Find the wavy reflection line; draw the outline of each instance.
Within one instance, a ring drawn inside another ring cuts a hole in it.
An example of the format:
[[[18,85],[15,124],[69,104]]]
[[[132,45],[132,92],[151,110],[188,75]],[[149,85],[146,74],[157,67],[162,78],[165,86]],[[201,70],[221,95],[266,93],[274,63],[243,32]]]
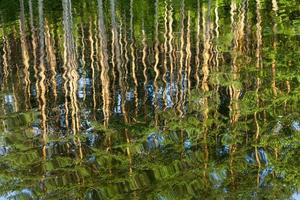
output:
[[[95,91],[95,96],[96,103],[99,102],[99,106],[102,98],[101,95],[97,95],[99,90],[99,93],[101,89],[99,89],[100,87],[100,83],[96,77],[97,77],[99,72],[99,75],[101,70],[100,68],[101,62],[100,64],[99,56],[100,46],[99,31],[97,23],[98,23],[97,16],[94,19],[94,30],[95,34],[94,38],[95,42],[95,64],[96,68],[95,69],[95,73],[94,88],[91,90]],[[96,119],[96,112],[94,112],[94,116],[93,114],[94,119]]]
[[[143,47],[142,54],[143,74],[144,78],[144,92],[145,90],[143,97],[144,97],[143,101],[144,113],[144,118],[146,121],[147,111],[147,98],[149,94],[148,89],[147,91],[148,79],[148,67],[146,59],[147,59],[148,48],[147,41],[147,36],[145,32],[144,23],[144,19],[143,17],[142,38],[143,36],[142,43]]]
[[[211,47],[210,42],[210,14],[209,16],[210,10],[210,0],[207,11],[204,6],[202,7],[203,19],[203,25],[202,23],[203,29],[203,39],[204,45],[203,54],[203,58],[202,73],[203,75],[201,87],[203,92],[204,92],[204,96],[202,100],[202,104],[203,128],[203,133],[204,155],[204,168],[203,175],[206,182],[207,178],[208,158],[209,158],[208,143],[207,139],[208,131],[208,125],[207,125],[209,109],[208,98],[206,94],[209,90],[208,84],[209,70],[210,51]]]
[[[260,14],[261,7],[260,0],[256,0],[256,15],[257,13],[256,20],[257,20],[256,27],[256,41],[257,39],[256,48],[256,65],[258,71],[261,67],[261,57],[262,39],[262,21],[261,12]]]
[[[21,44],[22,58],[24,67],[23,71],[24,75],[25,87],[25,98],[26,108],[28,108],[30,103],[30,78],[29,59],[29,54],[28,50],[26,33],[26,29],[25,25],[26,25],[24,9],[24,1],[22,0],[20,0],[20,23],[19,21],[20,26],[21,40]]]
[[[124,50],[124,62],[122,64],[122,69],[124,72],[123,83],[121,89],[121,90],[123,97],[123,101],[125,104],[126,100],[126,92],[128,88],[128,76],[129,78],[128,67],[129,59],[128,52],[129,54],[128,49],[127,32],[126,23],[124,23],[124,27],[123,34],[124,35],[122,40],[124,44],[122,45]],[[126,16],[122,17],[125,18],[125,17]]]
[[[98,23],[100,51],[99,52],[101,70],[100,79],[101,77],[102,89],[103,107],[104,123],[104,127],[108,127],[109,120],[110,116],[110,89],[109,91],[110,85],[110,81],[108,73],[109,69],[108,61],[107,46],[107,39],[105,27],[104,22],[103,8],[103,4],[102,0],[98,0]],[[111,146],[111,141],[109,137],[109,149]]]
[[[135,116],[137,116],[138,110],[138,101],[139,103],[138,94],[138,87],[137,72],[136,72],[138,69],[136,63],[136,55],[135,57],[136,52],[135,48],[134,27],[134,21],[133,4],[133,0],[130,0],[130,36],[131,42],[130,46],[131,54],[131,63],[132,77],[134,82],[134,86],[135,112]]]
[[[144,28],[144,24],[143,22],[142,37],[143,37],[142,42],[143,47],[142,54],[142,61],[143,67],[144,83],[144,89],[146,89],[148,82],[148,68],[146,63],[147,53],[147,38]]]
[[[236,30],[237,34],[236,40],[237,40],[238,51],[243,52],[245,48],[244,49],[245,31],[244,33],[245,27],[245,18],[246,20],[245,11],[245,1],[243,1],[240,6],[238,12],[238,21]]]
[[[32,44],[33,64],[35,81],[36,97],[38,97],[39,96],[38,75],[37,55],[37,47],[38,37],[36,33],[36,29],[34,25],[33,16],[32,0],[29,0],[29,9],[30,21],[31,35],[32,39],[31,40]]]
[[[39,74],[39,79],[38,83],[40,92],[38,98],[39,96],[39,108],[41,112],[41,119],[42,137],[43,145],[42,149],[43,157],[45,160],[47,155],[46,149],[47,141],[47,124],[46,103],[46,99],[45,94],[46,96],[46,91],[45,78],[46,80],[45,71],[45,44],[44,17],[44,4],[43,0],[39,0],[38,3],[39,23]]]
[[[262,21],[261,14],[260,12],[261,8],[260,0],[256,0],[256,12],[257,16],[256,33],[256,41],[257,39],[256,48],[256,67],[258,71],[257,73],[260,72],[261,68],[261,57],[262,39],[262,29],[261,25]],[[258,108],[260,103],[259,100],[259,91],[261,83],[260,77],[258,76],[257,75],[256,82],[256,92],[255,90],[256,96],[256,100],[257,106]],[[259,138],[259,133],[260,128],[258,122],[256,124],[256,132],[255,136],[256,142]],[[254,117],[256,120],[257,116],[257,110],[254,114]]]
[[[174,23],[173,14],[173,8],[172,4],[170,4],[169,9],[168,15],[169,23],[169,55],[168,53],[169,58],[170,70],[169,69],[170,89],[170,96],[172,99],[173,95],[172,92],[174,73],[174,52],[176,53],[176,51],[174,51],[173,43],[174,38],[173,31],[173,21]]]
[[[231,16],[232,14],[231,23],[234,41],[232,42],[234,43],[232,53],[232,62],[231,71],[233,78],[233,82],[229,89],[230,93],[231,103],[230,102],[231,120],[231,124],[236,124],[236,123],[239,119],[240,113],[239,104],[239,100],[240,94],[241,92],[236,83],[237,81],[238,83],[240,74],[239,76],[240,71],[238,61],[238,55],[243,51],[244,37],[245,36],[244,31],[245,26],[244,22],[245,18],[245,12],[244,5],[243,2],[240,8],[241,9],[237,9],[237,5],[233,4],[231,8]],[[237,10],[238,10],[238,16],[237,21],[234,20],[234,16]]]
[[[97,105],[96,97],[95,84],[95,61],[94,56],[95,52],[94,47],[93,30],[92,26],[93,26],[92,20],[90,17],[89,28],[89,34],[90,50],[90,58],[91,62],[90,64],[92,75],[92,90],[93,96],[92,94],[93,102],[93,106],[94,110],[96,109]]]
[[[73,113],[74,119],[74,126],[73,124],[74,129],[78,132],[80,127],[79,116],[79,109],[77,95],[78,88],[78,84],[79,76],[77,72],[77,66],[76,51],[75,44],[73,44],[71,49],[72,54],[71,52],[72,57],[71,61],[72,61],[71,75],[70,80],[71,78],[72,90],[71,88],[72,93],[73,107],[72,111],[75,113]],[[72,17],[71,10],[71,0],[70,3],[70,7],[69,12],[70,10],[70,17],[71,15]],[[70,27],[72,27],[72,21],[70,21]],[[70,29],[71,36],[72,38],[72,29]],[[69,18],[73,19],[71,17]]]
[[[128,72],[128,65],[129,61],[128,50],[127,32],[126,23],[124,25],[124,36],[123,40],[124,44],[124,55],[125,59],[123,64],[123,68],[125,72],[124,81],[125,87],[127,87],[128,83],[127,78],[129,77]]]
[[[114,94],[116,87],[115,89],[116,75],[116,56],[115,43],[116,41],[115,36],[116,38],[115,34],[116,34],[112,28],[111,30],[111,34],[112,36],[110,48],[111,52],[111,56],[110,61],[111,59],[111,63],[112,69],[111,67],[112,75],[113,79],[111,85],[112,83],[111,89],[112,87],[111,98],[112,102],[111,102],[113,106],[114,104],[115,92]]]
[[[195,76],[196,84],[195,88],[199,89],[200,79],[199,75],[200,61],[200,36],[201,38],[200,31],[201,16],[200,5],[200,0],[197,0],[197,13],[196,30],[196,46],[195,63]]]
[[[124,58],[125,60],[124,51],[123,36],[123,26],[124,26],[122,22],[122,16],[121,19],[118,21],[120,22],[119,27],[119,41],[118,41],[120,48],[120,54],[122,73],[124,73],[124,61],[125,63]],[[124,77],[120,77],[123,78],[124,80]]]
[[[116,61],[117,69],[119,72],[120,73],[121,58],[120,47],[119,39],[119,35],[117,27],[116,17],[115,14],[116,14],[115,7],[115,0],[110,0],[111,6],[111,11],[112,29],[114,44]]]
[[[9,45],[9,41],[8,41],[6,36],[5,35],[4,30],[3,33],[3,45],[2,49],[3,53],[2,57],[3,59],[3,83],[2,85],[3,89],[6,87],[7,83],[7,79],[9,75],[9,70],[8,72],[9,66],[9,50],[8,52],[7,48]]]
[[[216,38],[215,53],[215,69],[216,67],[215,71],[219,72],[219,64],[220,66],[219,58],[220,54],[218,42],[219,42],[219,38],[220,34],[219,29],[220,28],[219,21],[220,20],[219,13],[219,2],[218,0],[216,1],[215,10],[215,35],[216,33],[215,38]],[[217,83],[216,90],[217,92],[219,89],[219,85],[220,83],[219,78],[217,73],[216,79]]]
[[[159,0],[156,0],[155,3],[155,39],[154,49],[155,53],[154,57],[155,57],[154,69],[155,73],[154,84],[154,92],[155,98],[153,99],[154,103],[154,107],[157,107],[158,101],[157,95],[158,91],[158,80],[160,73],[159,68],[158,70],[159,58],[159,29]]]
[[[190,94],[191,86],[191,54],[192,56],[191,49],[191,28],[190,11],[188,11],[187,16],[187,30],[186,47],[186,61],[185,66],[186,64],[187,78],[187,82],[188,86],[187,88],[188,94]]]
[[[16,85],[13,85],[12,89],[13,97],[14,101],[13,99],[14,106],[13,109],[14,107],[13,111],[15,112],[19,112],[19,102],[17,96],[19,96],[15,94],[18,94],[16,92],[17,88]],[[19,78],[18,75],[20,73],[17,73],[17,78]]]
[[[98,37],[97,36],[99,35],[98,31],[97,20],[96,16],[95,18],[93,17],[94,20],[93,21],[94,30],[95,34],[93,38],[94,38],[95,42],[94,40],[95,46],[95,57],[96,55],[95,60],[96,58],[95,63],[95,67],[96,65],[95,71],[100,72],[100,65],[97,55],[99,55],[99,42],[100,42]],[[97,81],[95,81],[95,86],[96,86],[95,90],[97,94]]]
[[[121,19],[120,21],[120,27],[119,38],[120,52],[122,56],[121,59],[119,75],[119,86],[121,93],[121,111],[124,116],[124,121],[127,125],[128,122],[128,118],[126,108],[126,93],[128,85],[127,80],[128,72],[127,70],[128,58],[129,60],[128,55],[127,48],[128,48],[127,44],[126,33],[126,24],[124,24],[124,31],[123,28],[123,24]],[[123,43],[124,41],[124,45]]]
[[[213,97],[215,98],[219,98],[220,86],[220,82],[219,77],[220,73],[219,65],[220,67],[220,55],[219,44],[220,34],[219,30],[220,26],[219,23],[220,19],[219,12],[219,1],[217,0],[215,1],[214,13],[214,20],[212,24],[211,30],[212,34],[212,38],[211,40],[213,44],[211,50],[212,72],[212,76],[214,80],[212,84],[214,86],[212,87],[213,93]],[[217,119],[219,114],[220,113],[214,112],[213,113],[213,117]]]
[[[68,85],[69,83],[68,75],[69,71],[68,63],[67,50],[67,40],[68,40],[66,31],[65,30],[64,37],[64,41],[63,45],[64,49],[63,58],[63,67],[64,71],[63,74],[64,86],[65,100],[64,104],[65,108],[65,125],[68,130],[69,127],[69,104],[68,97],[70,93]],[[63,0],[63,4],[64,12],[63,10],[64,19],[65,21],[67,17],[65,13],[67,8],[66,7],[66,3],[68,3],[64,0]],[[66,27],[66,23],[64,20],[64,27]]]
[[[63,66],[63,71],[64,69],[63,76],[64,84],[63,84],[65,100],[64,102],[65,124],[67,130],[69,127],[69,108],[68,97],[70,92],[68,86],[68,76],[67,78],[68,70],[69,72],[66,62],[67,64],[66,50],[66,45],[64,40],[64,54],[63,59],[64,63]]]
[[[272,87],[273,93],[276,98],[277,94],[276,79],[276,65],[277,45],[277,22],[276,18],[277,18],[278,5],[276,0],[272,0],[272,4],[273,18],[273,23],[274,23],[272,28],[273,34],[273,42],[272,47],[273,45],[273,50],[275,51],[275,55],[272,55]]]
[[[256,21],[257,19],[256,28],[256,41],[257,39],[256,48],[256,65],[258,76],[257,74],[256,83],[256,88],[255,92],[256,96],[256,105],[258,108],[260,104],[259,97],[259,91],[261,83],[260,76],[259,78],[259,73],[261,69],[261,57],[262,37],[262,25],[261,27],[262,20],[260,11],[261,9],[261,4],[260,0],[256,0]],[[258,120],[258,111],[255,111],[254,114],[254,120],[256,128],[255,133],[255,139],[256,143],[258,142],[260,135],[260,126]],[[257,188],[259,185],[259,172],[261,167],[260,158],[259,160],[258,150],[256,146],[255,148],[255,157],[258,165],[257,176]]]
[[[210,42],[210,29],[209,31],[210,25],[210,21],[207,19],[205,18],[209,18],[209,15],[205,14],[205,10],[204,5],[202,10],[203,14],[203,39],[204,43],[203,56],[203,61],[202,72],[203,76],[202,81],[202,85],[201,87],[204,92],[205,92],[209,91],[208,80],[209,75],[210,71],[209,69],[210,51],[211,47]]]
[[[82,45],[81,52],[81,58],[82,68],[85,68],[86,64],[85,57],[85,32],[82,20],[80,24],[81,38],[81,47]]]
[[[184,25],[185,17],[185,1],[183,0],[181,3],[180,14],[181,18],[180,25],[181,23],[180,36],[180,51],[179,66],[177,78],[177,86],[178,88],[176,92],[177,92],[177,94],[176,101],[177,99],[176,105],[177,103],[176,108],[179,113],[179,116],[182,116],[184,114],[183,109],[183,101],[185,90],[185,82],[186,76],[185,78],[186,72],[184,69],[184,61],[185,53],[184,55],[185,48],[184,50],[185,42],[184,38],[185,36],[185,32],[184,34],[185,28],[185,23]],[[184,74],[183,72],[184,70]]]
[[[84,103],[86,99],[86,87],[87,73],[85,55],[86,52],[85,47],[86,49],[85,42],[85,31],[83,26],[83,22],[81,21],[80,25],[81,39],[81,58],[80,58],[83,74],[83,79],[84,79],[83,83],[83,87],[82,92],[83,92],[82,97]]]
[[[121,62],[121,56],[120,47],[119,36],[116,19],[115,6],[115,0],[110,0],[111,14],[111,20],[112,32],[113,50],[114,55],[112,59],[113,61],[115,58],[116,64],[116,69],[118,73],[118,79],[119,85],[122,85],[122,76],[123,76],[121,68],[122,63]],[[112,92],[115,93],[115,91]]]
[[[165,106],[166,109],[168,104],[167,99],[168,88],[167,83],[167,75],[168,71],[167,67],[168,61],[167,63],[168,45],[168,5],[167,1],[165,1],[164,12],[164,32],[163,39],[164,37],[163,50],[164,54],[163,55],[163,69],[162,80],[164,85],[163,94],[163,98]]]
[[[45,28],[46,44],[47,56],[48,62],[50,66],[51,75],[52,91],[56,102],[57,94],[57,90],[56,77],[57,73],[56,70],[57,66],[56,59],[55,50],[53,46],[53,43],[50,32],[50,28],[46,19],[45,22]]]
[[[220,73],[220,58],[222,55],[222,54],[219,49],[220,32],[219,27],[220,29],[220,25],[219,6],[219,0],[216,0],[215,5],[214,13],[215,15],[215,22],[214,20],[215,27],[214,31],[215,35],[215,45],[213,53],[214,55],[214,75],[216,82],[213,88],[215,95],[218,96],[220,91],[220,79],[219,81]],[[216,111],[214,116],[216,119],[218,114]]]
[[[19,88],[22,84],[23,79],[21,79],[20,72],[21,67],[19,67],[19,64],[14,62],[12,59],[13,57],[11,57],[10,60],[11,60],[10,67],[10,72],[13,72],[13,68],[17,69],[15,73],[10,73],[10,81],[13,77],[15,79],[16,83],[17,84],[10,84],[10,87],[12,87],[13,99],[14,108],[13,106],[13,112],[19,112],[19,111],[21,107],[21,103],[24,101],[20,101],[20,98],[24,95],[20,96],[21,95],[17,95],[21,93],[21,92]],[[12,34],[11,39],[9,35],[9,40],[13,40],[10,42],[9,48],[11,48],[10,51],[11,51],[10,54],[12,56],[15,54],[15,49],[13,48],[14,46],[17,42],[17,33],[16,26],[18,25],[14,25],[12,29]]]
[[[122,33],[122,23],[120,19],[119,31],[118,35],[118,39],[117,43],[118,43],[116,48],[118,52],[117,55],[117,66],[119,77],[119,87],[122,91],[124,87],[124,78],[123,63],[124,61],[122,53],[123,55]]]

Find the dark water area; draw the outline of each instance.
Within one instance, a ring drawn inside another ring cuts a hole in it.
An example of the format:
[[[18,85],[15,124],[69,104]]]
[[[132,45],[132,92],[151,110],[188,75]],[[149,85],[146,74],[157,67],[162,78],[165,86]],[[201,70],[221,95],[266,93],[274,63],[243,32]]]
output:
[[[296,0],[137,0],[0,0],[0,199],[155,199],[160,200],[189,199],[300,199],[300,2]]]

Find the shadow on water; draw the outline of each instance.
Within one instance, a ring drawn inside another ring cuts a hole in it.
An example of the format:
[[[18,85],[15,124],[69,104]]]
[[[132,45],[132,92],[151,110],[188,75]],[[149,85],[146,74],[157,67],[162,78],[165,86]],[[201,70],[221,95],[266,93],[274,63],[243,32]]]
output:
[[[0,184],[0,199],[252,199],[299,199],[300,181],[299,177],[300,119],[299,101],[300,27],[300,9],[297,1],[259,0],[252,1],[246,0],[173,1],[169,0],[142,1],[96,0],[56,0],[50,1],[38,0],[0,1]]]

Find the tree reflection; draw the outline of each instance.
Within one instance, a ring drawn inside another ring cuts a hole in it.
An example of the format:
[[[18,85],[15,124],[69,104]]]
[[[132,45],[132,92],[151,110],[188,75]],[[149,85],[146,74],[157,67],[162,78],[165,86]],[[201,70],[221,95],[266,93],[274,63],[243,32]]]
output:
[[[37,198],[106,199],[115,198],[178,199],[203,198],[286,199],[299,191],[298,171],[299,165],[299,89],[298,85],[299,47],[298,29],[293,25],[299,23],[297,6],[292,2],[271,0],[270,5],[262,1],[234,0],[227,2],[221,0],[211,1],[165,1],[67,0],[48,2],[41,0],[19,0],[18,4],[6,3],[6,9],[0,4],[1,17],[0,66],[1,73],[0,102],[0,186],[0,198]],[[10,20],[6,16],[10,10],[14,11]]]

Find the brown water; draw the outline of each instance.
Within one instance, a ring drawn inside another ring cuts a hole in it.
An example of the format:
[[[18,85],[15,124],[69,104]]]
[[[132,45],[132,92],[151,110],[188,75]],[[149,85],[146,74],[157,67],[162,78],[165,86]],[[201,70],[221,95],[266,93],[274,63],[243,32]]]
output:
[[[300,142],[299,78],[300,54],[300,5],[297,0],[213,0],[204,1],[148,0],[131,1],[109,0],[23,0],[15,1],[1,0],[0,5],[0,158],[0,199],[156,199],[160,200],[177,199],[300,199],[300,162],[299,158]]]

